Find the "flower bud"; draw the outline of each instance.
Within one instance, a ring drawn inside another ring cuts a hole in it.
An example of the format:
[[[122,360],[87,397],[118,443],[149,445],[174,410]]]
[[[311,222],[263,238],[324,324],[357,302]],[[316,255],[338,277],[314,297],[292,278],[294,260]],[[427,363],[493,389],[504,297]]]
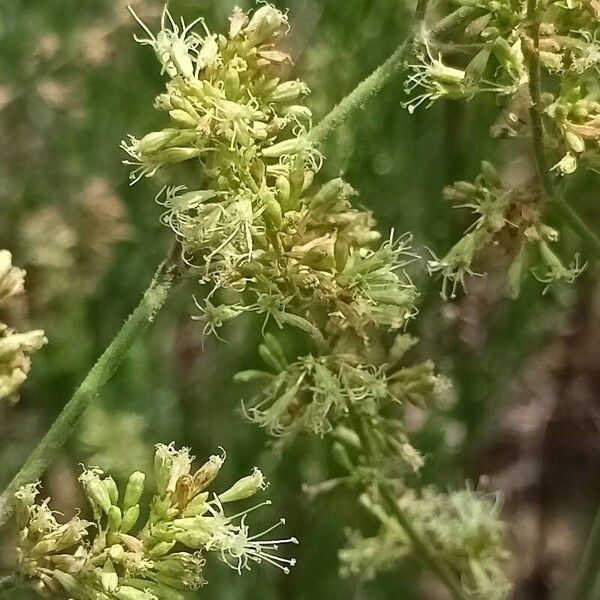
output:
[[[262,150],[262,155],[268,158],[279,158],[286,155],[293,155],[303,152],[307,147],[307,143],[305,139],[301,138],[293,138],[274,144],[273,146],[267,147]]]
[[[131,506],[126,510],[124,511],[122,521],[120,527],[121,532],[128,533],[136,524],[140,514],[140,507],[137,503],[136,505]]]
[[[276,103],[289,104],[310,93],[310,88],[303,82],[299,80],[295,80],[293,81],[287,81],[278,85],[267,98],[267,101]]]
[[[336,178],[331,180],[322,186],[321,188],[313,198],[310,203],[310,208],[314,209],[318,208],[323,211],[327,211],[339,200],[344,200],[356,193],[350,185],[340,178]]]
[[[263,199],[265,209],[263,215],[267,226],[270,230],[277,231],[281,228],[282,220],[282,211],[281,206],[277,200],[271,195],[269,195]]]
[[[150,550],[149,555],[153,558],[155,558],[166,555],[175,545],[176,541],[167,542],[167,541],[160,542]]]
[[[524,242],[519,249],[519,250],[509,267],[507,275],[507,295],[512,299],[516,299],[520,295],[521,283],[526,266],[526,260],[527,252],[526,245]]]
[[[186,111],[179,109],[174,109],[169,112],[169,115],[176,125],[180,127],[187,128],[192,128],[196,127],[197,123],[196,119]]]
[[[112,476],[109,476],[102,480],[106,488],[110,498],[113,505],[117,505],[119,495],[118,488]]]
[[[204,548],[211,540],[211,535],[209,532],[198,529],[193,530],[187,530],[177,533],[175,537],[177,541],[191,548],[196,550]]]
[[[290,186],[289,179],[283,175],[279,175],[276,180],[275,186],[277,191],[277,199],[282,207],[287,207],[287,204],[290,198],[291,187]]]
[[[226,491],[219,495],[219,500],[224,503],[241,500],[251,497],[260,490],[264,490],[266,488],[267,484],[261,471],[255,467],[252,474],[239,480],[231,487]]]
[[[271,5],[266,4],[255,11],[250,21],[244,30],[248,37],[248,41],[251,45],[256,46],[270,41],[281,33],[287,24],[287,19],[283,13]]]
[[[106,593],[110,593],[114,592],[118,588],[119,579],[113,564],[109,558],[105,563],[102,571],[101,580],[102,587]]]
[[[80,586],[76,579],[71,575],[60,570],[56,569],[52,573],[55,580],[71,595],[78,597],[80,593]]]
[[[237,70],[233,68],[229,68],[225,75],[224,83],[226,92],[229,97],[236,97],[240,92],[240,81],[239,74]]]
[[[199,156],[204,151],[200,148],[171,147],[173,148],[167,148],[161,151],[156,157],[157,161],[167,164],[182,162]]]
[[[138,143],[138,148],[141,153],[146,154],[150,154],[158,151],[170,143],[179,133],[177,129],[167,129],[157,132],[152,132],[144,136]]]
[[[145,478],[146,478],[145,474],[139,471],[136,471],[130,475],[126,486],[123,503],[123,511],[126,512],[133,506],[137,505],[143,493],[144,489]]]
[[[119,531],[122,523],[122,516],[120,508],[114,505],[109,508],[108,514],[108,531],[114,532]]]

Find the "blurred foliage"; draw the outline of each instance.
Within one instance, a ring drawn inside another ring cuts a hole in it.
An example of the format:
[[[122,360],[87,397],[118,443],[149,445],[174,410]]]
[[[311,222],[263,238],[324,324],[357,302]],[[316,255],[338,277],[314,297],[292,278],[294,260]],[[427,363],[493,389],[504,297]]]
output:
[[[15,315],[25,324],[44,328],[51,343],[37,354],[19,406],[0,406],[0,485],[11,477],[135,304],[168,244],[170,234],[159,225],[160,208],[153,201],[158,184],[145,181],[131,188],[118,146],[125,134],[144,132],[159,124],[160,115],[151,109],[151,101],[161,87],[153,53],[131,41],[136,26],[120,0],[4,0],[0,5],[0,247],[12,250],[16,263],[28,269],[28,295]],[[58,509],[68,514],[77,503],[74,483],[80,462],[95,461],[124,475],[152,454],[152,445],[160,441],[190,446],[199,457],[213,453],[220,444],[230,456],[223,477],[232,482],[256,463],[275,482],[271,495],[279,512],[289,515],[288,529],[302,541],[297,550],[298,565],[291,576],[260,568],[241,577],[209,564],[210,586],[200,593],[222,600],[265,599],[418,597],[413,565],[365,585],[338,576],[337,550],[344,544],[344,528],[360,521],[375,528],[344,489],[314,498],[302,492],[303,483],[314,484],[341,473],[323,441],[305,436],[288,448],[265,447],[265,435],[242,420],[239,409],[241,391],[230,381],[235,371],[257,367],[258,328],[243,319],[222,332],[227,343],[201,339],[202,324],[192,322],[194,283],[190,281],[175,293],[152,330],[135,345],[123,366],[46,476],[44,482]],[[572,290],[542,297],[540,284],[529,282],[516,302],[506,300],[492,272],[503,269],[502,257],[490,257],[491,276],[470,282],[470,295],[451,305],[440,302],[439,286],[418,269],[412,274],[423,293],[421,312],[413,329],[423,339],[417,354],[433,358],[455,387],[443,406],[426,417],[415,411],[410,423],[420,449],[430,457],[423,478],[445,486],[480,476],[474,465],[509,385],[529,357],[564,326],[580,292],[594,282],[591,268]],[[448,249],[466,225],[441,199],[441,188],[454,180],[475,177],[481,158],[494,158],[494,144],[487,135],[498,110],[487,98],[466,104],[447,103],[411,116],[400,108],[402,84],[395,81],[328,141],[326,173],[333,177],[341,171],[361,195],[358,201],[373,210],[384,230],[411,231],[421,254]],[[405,37],[413,7],[398,0],[290,0],[275,3],[289,9],[292,31],[290,47],[298,71],[314,90],[309,102],[318,120],[338,99],[382,62]],[[171,0],[171,12],[188,16],[204,15],[208,22],[223,27],[234,0]],[[593,218],[593,185],[579,177],[567,192]],[[157,21],[162,4],[155,0],[134,2],[137,12],[148,22]],[[8,526],[1,536],[0,572],[10,569],[12,531]],[[28,592],[14,592],[11,598],[29,598]],[[565,236],[564,245],[576,247],[577,241]]]

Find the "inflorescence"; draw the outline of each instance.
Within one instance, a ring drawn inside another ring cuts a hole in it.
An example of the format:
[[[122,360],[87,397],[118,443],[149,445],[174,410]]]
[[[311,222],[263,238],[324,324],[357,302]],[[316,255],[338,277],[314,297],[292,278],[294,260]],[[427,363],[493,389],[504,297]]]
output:
[[[257,468],[221,494],[209,491],[223,464],[226,455],[213,455],[198,469],[192,470],[193,458],[186,447],[180,450],[159,443],[156,448],[154,463],[156,492],[148,507],[142,508],[146,475],[140,471],[132,473],[124,490],[120,492],[113,478],[98,468],[84,468],[79,478],[92,510],[93,522],[76,516],[61,524],[46,500],[37,504],[38,484],[26,485],[16,493],[16,516],[19,529],[19,543],[16,572],[45,595],[74,600],[181,600],[188,591],[197,589],[206,583],[204,576],[205,557],[210,551],[239,573],[256,563],[272,564],[287,573],[295,561],[277,554],[281,545],[298,543],[295,538],[271,539],[267,535],[285,522],[284,518],[263,532],[251,533],[246,521],[248,513],[271,503],[267,501],[230,515],[225,507],[230,503],[246,500],[267,487],[264,477]],[[146,524],[140,527],[140,517],[143,513]]]
[[[154,106],[168,115],[168,126],[139,138],[131,136],[121,145],[128,154],[134,183],[174,164],[184,164],[199,183],[183,186],[181,178],[161,190],[156,199],[164,209],[161,221],[172,230],[182,250],[182,259],[207,291],[196,303],[204,335],[218,335],[223,325],[248,312],[262,317],[264,340],[258,351],[268,369],[238,373],[237,381],[260,384],[260,391],[244,405],[245,415],[275,437],[285,438],[303,431],[333,435],[351,479],[370,489],[384,483],[402,495],[403,476],[419,472],[424,460],[405,432],[402,415],[408,403],[426,409],[447,386],[430,361],[408,363],[406,356],[416,341],[403,331],[415,314],[418,294],[405,269],[414,259],[409,236],[392,233],[382,240],[371,212],[355,205],[356,191],[340,177],[320,185],[314,182],[324,160],[311,136],[312,114],[302,101],[310,91],[304,82],[284,79],[291,58],[277,46],[289,28],[286,15],[269,4],[261,4],[253,14],[234,9],[228,35],[211,34],[202,20],[202,34],[194,32],[194,24],[176,23],[165,9],[160,33],[154,34],[140,22],[147,36],[137,41],[152,46],[167,78],[166,91],[158,96]],[[312,347],[311,353],[291,358],[271,330],[286,327],[304,332]],[[459,578],[467,581],[481,558],[477,555],[455,567]],[[499,573],[505,556],[492,555]]]
[[[406,88],[411,97],[405,104],[411,112],[421,105],[429,106],[439,99],[470,99],[479,93],[489,92],[503,98],[505,123],[492,127],[492,135],[522,137],[532,134],[527,109],[533,101],[529,96],[530,75],[526,58],[535,53],[548,87],[541,95],[539,108],[546,133],[543,141],[552,172],[560,176],[569,175],[581,167],[598,171],[600,166],[600,12],[595,3],[557,0],[539,0],[537,12],[538,22],[535,26],[527,16],[527,2],[507,0],[452,0],[458,9],[471,11],[441,40],[429,40],[425,30],[418,51],[419,60],[410,65]],[[497,184],[497,177],[487,178],[481,174],[474,183],[459,182],[445,194],[477,213],[477,220],[445,257],[430,261],[430,271],[442,273],[443,281],[442,297],[454,297],[458,285],[464,285],[465,275],[474,275],[471,266],[474,258],[484,247],[501,245],[510,259],[508,292],[513,297],[518,294],[521,274],[525,271],[533,248],[537,247],[539,260],[531,269],[537,278],[548,286],[560,281],[572,282],[582,269],[577,257],[566,266],[549,246],[558,239],[558,232],[541,223],[543,193],[538,188],[516,189]],[[466,60],[457,60],[457,56],[468,56]]]

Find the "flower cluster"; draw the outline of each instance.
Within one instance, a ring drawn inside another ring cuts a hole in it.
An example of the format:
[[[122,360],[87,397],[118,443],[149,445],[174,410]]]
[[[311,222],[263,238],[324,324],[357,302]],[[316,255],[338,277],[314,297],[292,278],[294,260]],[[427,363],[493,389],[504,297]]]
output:
[[[275,554],[281,544],[297,543],[295,538],[271,540],[264,537],[285,520],[258,534],[250,534],[245,515],[271,502],[265,502],[231,516],[226,514],[224,505],[249,498],[267,486],[262,473],[257,469],[220,494],[210,493],[209,489],[223,464],[224,456],[213,455],[198,470],[192,471],[193,457],[186,448],[180,450],[160,444],[156,448],[154,463],[156,493],[149,506],[149,517],[141,528],[136,527],[142,512],[141,504],[146,476],[141,471],[131,474],[122,495],[113,479],[98,468],[85,469],[79,478],[91,507],[94,521],[87,521],[76,516],[61,525],[46,501],[36,504],[37,485],[24,486],[16,495],[16,511],[20,542],[16,568],[17,574],[29,581],[38,591],[71,600],[177,600],[185,598],[185,592],[196,589],[205,584],[203,573],[206,552],[214,552],[225,563],[240,573],[252,563],[270,563],[287,573],[295,561]]]
[[[340,177],[319,185],[315,180],[323,160],[311,135],[311,113],[301,102],[309,90],[303,82],[282,80],[282,66],[290,60],[276,45],[287,29],[287,17],[271,5],[263,4],[251,15],[235,9],[228,36],[211,34],[203,24],[203,34],[194,33],[193,25],[177,24],[165,10],[161,30],[156,36],[140,21],[148,37],[138,40],[153,47],[168,79],[166,92],[158,96],[155,106],[170,115],[167,128],[122,143],[133,165],[133,182],[175,163],[186,164],[199,182],[196,186],[171,185],[162,189],[156,199],[164,208],[161,221],[173,231],[182,249],[182,259],[208,289],[203,299],[196,299],[204,334],[218,334],[223,325],[248,312],[263,317],[264,342],[258,350],[269,370],[241,372],[237,381],[259,384],[259,392],[243,406],[247,416],[277,438],[303,431],[333,435],[334,447],[351,478],[369,486],[396,480],[419,471],[424,459],[410,443],[403,422],[403,410],[409,402],[425,408],[444,386],[431,361],[406,364],[406,354],[416,341],[401,332],[416,313],[417,292],[404,269],[415,257],[410,250],[410,237],[392,234],[382,241],[371,213],[354,205],[355,190]],[[267,331],[268,326],[296,328],[307,335],[313,350],[290,360],[277,338]]]
[[[492,93],[502,95],[514,95],[527,80],[522,47],[521,28],[525,21],[526,3],[506,0],[456,0],[456,4],[463,8],[467,7],[472,11],[469,22],[460,24],[464,39],[460,40],[471,52],[465,64],[448,65],[442,54],[436,52],[436,40],[430,40],[425,36],[421,41],[416,62],[408,65],[409,73],[405,85],[405,92],[413,97],[404,104],[412,114],[421,105],[428,107],[439,99],[470,99],[478,93]],[[456,42],[454,30],[452,42]]]
[[[0,320],[0,401],[4,400],[12,403],[18,401],[18,389],[25,380],[30,368],[29,354],[41,348],[47,341],[43,331],[35,330],[19,333]],[[0,304],[4,304],[8,299],[23,292],[25,271],[12,265],[12,254],[6,250],[0,250]]]
[[[539,18],[538,49],[533,48],[526,1],[494,0],[454,0],[458,8],[471,10],[466,22],[448,32],[452,44],[471,55],[466,66],[447,66],[442,56],[433,59],[428,45],[436,43],[425,38],[419,63],[412,66],[407,86],[409,94],[417,87],[421,94],[406,103],[411,111],[424,102],[428,105],[440,98],[469,98],[480,92],[492,92],[505,95],[516,95],[529,78],[523,59],[529,53],[537,51],[542,68],[550,74],[560,75],[560,81],[546,99],[545,116],[554,136],[555,152],[560,158],[554,167],[561,174],[572,173],[580,163],[597,168],[599,155],[598,143],[600,139],[598,93],[598,78],[600,74],[600,15],[596,6],[588,2],[565,2],[561,0],[546,0],[540,3]]]
[[[444,189],[444,197],[460,208],[468,208],[476,218],[460,240],[441,258],[434,257],[427,263],[431,274],[439,273],[443,280],[441,295],[445,299],[455,297],[459,285],[465,288],[465,276],[476,274],[472,267],[478,253],[485,247],[494,246],[501,248],[511,260],[507,278],[507,293],[514,298],[518,296],[523,275],[531,262],[532,254],[537,251],[538,261],[532,269],[533,275],[546,285],[546,291],[551,285],[561,282],[572,282],[584,268],[577,257],[566,267],[549,245],[558,240],[559,232],[542,222],[538,195],[530,188],[506,188],[494,166],[484,160],[481,172],[473,182],[460,181]]]
[[[415,312],[416,291],[403,269],[412,259],[408,236],[393,236],[382,242],[371,212],[355,207],[351,201],[357,192],[341,178],[312,185],[323,159],[306,138],[311,126],[310,111],[299,103],[309,90],[302,81],[281,81],[281,67],[290,59],[275,46],[287,29],[287,17],[269,4],[260,6],[251,16],[235,9],[228,36],[192,33],[191,26],[177,26],[165,10],[162,31],[154,37],[144,26],[149,37],[141,42],[153,45],[168,77],[167,91],[157,98],[156,107],[169,112],[169,127],[123,144],[135,163],[134,181],[169,164],[182,161],[201,166],[203,189],[191,190],[179,185],[162,189],[158,200],[165,208],[161,220],[174,231],[182,247],[184,259],[210,290],[198,305],[205,333],[216,333],[223,324],[246,312],[258,313],[279,326],[296,327],[310,336],[320,354],[330,355],[336,346],[365,346],[376,328],[402,329]],[[276,375],[266,403],[257,402],[248,412],[274,434],[304,427],[319,433],[330,430],[330,421],[343,407],[329,394],[340,375],[345,380],[338,398],[347,397],[349,388],[365,385],[346,381],[352,368],[364,379],[377,379],[377,369],[360,357],[342,360],[308,356]],[[298,411],[299,397],[307,386],[328,390],[314,392],[312,406]],[[289,400],[275,401],[280,390]],[[221,290],[234,291],[237,295],[217,294]],[[290,422],[290,415],[296,414],[299,422]],[[343,351],[357,354],[354,347]]]
[[[411,471],[418,471],[424,461],[410,443],[401,422],[394,415],[406,402],[424,409],[445,387],[445,380],[436,374],[433,362],[427,361],[409,366],[401,365],[404,354],[417,341],[404,334],[398,335],[386,356],[386,361],[377,366],[364,362],[357,362],[357,354],[340,352],[318,357],[311,355],[297,358],[293,363],[289,363],[281,346],[274,336],[268,333],[258,351],[271,371],[246,371],[238,373],[235,379],[239,382],[260,382],[260,392],[243,407],[248,418],[263,427],[273,436],[282,437],[306,430],[319,435],[338,433],[344,422],[348,422],[350,413],[358,414],[376,425],[373,440],[381,457],[388,456],[393,464],[392,470],[396,475],[406,467]]]
[[[450,567],[458,576],[466,598],[477,600],[504,600],[510,591],[510,584],[501,568],[510,556],[502,545],[506,530],[500,518],[500,505],[496,499],[483,496],[469,489],[444,494],[432,487],[427,487],[418,494],[408,491],[402,495],[398,503],[414,529],[426,543],[432,555]],[[339,552],[343,573],[369,579],[381,572],[395,568],[400,560],[410,553],[411,542],[404,531],[392,517],[380,506],[375,498],[363,494],[361,503],[381,524],[379,535],[367,539],[352,530],[348,534],[348,547]]]
[[[579,166],[598,171],[600,167],[600,14],[595,3],[557,0],[541,0],[537,3],[536,18],[532,19],[528,13],[528,3],[523,0],[452,0],[457,9],[446,16],[446,23],[454,23],[440,34],[424,31],[417,50],[419,61],[410,67],[406,87],[411,99],[405,104],[411,112],[424,103],[428,107],[437,99],[470,99],[478,92],[490,92],[508,97],[503,115],[491,130],[492,135],[534,136],[528,111],[533,103],[542,116],[544,133],[536,143],[544,145],[544,158],[550,160],[548,168],[558,175],[571,175]],[[446,194],[478,213],[478,220],[444,258],[429,261],[430,271],[441,273],[444,279],[442,295],[453,297],[467,274],[473,275],[472,263],[475,256],[485,245],[499,244],[506,248],[511,258],[509,294],[518,295],[521,273],[526,270],[531,247],[538,249],[539,262],[531,270],[539,280],[549,285],[557,281],[571,281],[583,270],[577,258],[569,265],[564,265],[548,244],[557,240],[558,233],[540,222],[542,192],[538,190],[510,189],[504,186],[497,192],[487,186],[484,190],[476,180],[473,190],[466,189],[469,184],[460,181]],[[533,93],[530,86],[540,87],[528,69],[539,69],[546,89]]]

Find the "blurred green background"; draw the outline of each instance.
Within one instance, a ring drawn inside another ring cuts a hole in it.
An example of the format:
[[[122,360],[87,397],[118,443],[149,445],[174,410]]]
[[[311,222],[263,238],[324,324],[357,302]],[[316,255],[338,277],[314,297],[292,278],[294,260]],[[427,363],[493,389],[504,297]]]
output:
[[[161,115],[151,107],[163,84],[153,52],[132,42],[135,25],[121,0],[0,0],[0,247],[13,251],[15,264],[28,268],[27,296],[10,318],[45,330],[51,343],[34,356],[32,371],[16,407],[0,406],[0,486],[13,475],[135,304],[170,242],[170,233],[159,224],[160,207],[152,201],[161,184],[147,179],[131,188],[118,144],[127,133],[138,135],[161,126]],[[439,298],[439,286],[417,264],[411,274],[422,291],[420,314],[410,331],[421,337],[420,354],[433,358],[453,384],[453,393],[434,411],[407,415],[418,446],[429,458],[423,477],[444,487],[461,486],[466,479],[486,489],[503,491],[516,559],[513,568],[518,597],[546,599],[576,559],[592,510],[598,501],[600,344],[597,272],[592,265],[575,286],[542,297],[542,285],[528,280],[518,301],[507,301],[502,295],[503,256],[487,256],[482,259],[489,276],[468,282],[470,294],[449,305]],[[44,478],[44,490],[67,516],[82,501],[76,482],[80,463],[97,464],[122,477],[149,464],[157,441],[189,446],[201,460],[223,445],[228,454],[222,484],[230,483],[257,464],[268,474],[274,510],[256,518],[270,521],[275,511],[288,516],[288,530],[300,539],[297,566],[289,577],[263,567],[241,576],[217,563],[207,565],[210,584],[197,595],[221,600],[329,598],[333,599],[444,598],[412,565],[369,583],[338,577],[337,551],[345,542],[344,528],[362,525],[367,533],[376,527],[358,508],[355,497],[342,490],[313,498],[302,488],[341,473],[329,455],[327,441],[304,437],[283,448],[270,445],[262,432],[244,421],[239,410],[242,391],[230,381],[236,371],[256,366],[260,328],[250,319],[223,330],[226,343],[201,338],[202,324],[190,320],[198,287],[191,281],[173,295],[151,331],[133,347],[125,363]],[[383,231],[412,232],[421,255],[448,250],[469,223],[468,216],[452,210],[441,200],[441,188],[455,180],[476,176],[481,159],[498,159],[502,165],[528,158],[523,148],[491,140],[488,131],[499,111],[493,100],[440,104],[411,116],[401,108],[403,83],[395,81],[331,138],[325,149],[327,175],[343,174],[360,192],[359,202],[374,212]],[[295,72],[314,90],[308,101],[317,120],[389,55],[406,36],[413,5],[399,0],[291,0],[275,4],[288,9],[292,28],[287,45],[296,62]],[[211,30],[222,31],[234,2],[227,0],[170,0],[171,12],[189,17],[204,15]],[[577,176],[566,192],[593,227],[597,220],[597,186],[593,179]],[[0,573],[10,571],[14,531],[8,526],[0,534]],[[163,3],[147,0],[134,3],[139,15],[156,28]],[[577,240],[564,230],[562,242],[568,252],[580,250]],[[29,592],[19,590],[12,598],[30,598]]]

